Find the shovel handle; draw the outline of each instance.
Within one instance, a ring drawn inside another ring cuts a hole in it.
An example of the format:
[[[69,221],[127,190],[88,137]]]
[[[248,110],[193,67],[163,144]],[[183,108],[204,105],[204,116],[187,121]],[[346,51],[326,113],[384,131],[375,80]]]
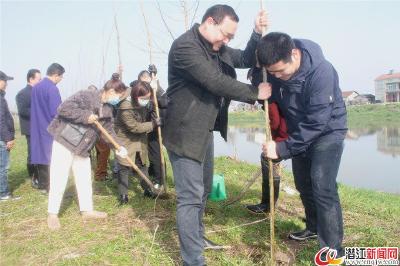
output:
[[[132,160],[131,158],[127,157],[125,158],[131,166],[139,175],[146,183],[151,189],[153,192],[157,193],[157,189],[155,189],[153,184],[148,178],[137,166]],[[94,121],[94,123],[101,132],[106,138],[114,147],[117,150],[119,150],[121,146],[117,143],[109,133],[104,128],[98,121]]]

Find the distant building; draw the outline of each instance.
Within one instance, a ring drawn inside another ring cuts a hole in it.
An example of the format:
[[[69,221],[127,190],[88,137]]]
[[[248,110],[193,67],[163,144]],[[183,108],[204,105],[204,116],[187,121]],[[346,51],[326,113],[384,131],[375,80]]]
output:
[[[400,102],[400,72],[398,73],[394,73],[392,69],[388,74],[385,74],[381,75],[375,79],[375,90],[376,100],[382,102],[382,103],[393,102]]]
[[[349,102],[349,105],[355,105],[370,104],[374,104],[375,102],[375,96],[371,94],[361,94],[357,96],[353,99],[353,100]]]
[[[342,91],[342,96],[343,100],[347,106],[348,105],[351,104],[352,101],[358,96],[359,96],[359,93],[355,91]]]
[[[374,104],[375,102],[375,96],[371,94],[360,94],[356,91],[343,91],[342,94],[343,101],[344,101],[346,105],[353,105],[370,104]]]

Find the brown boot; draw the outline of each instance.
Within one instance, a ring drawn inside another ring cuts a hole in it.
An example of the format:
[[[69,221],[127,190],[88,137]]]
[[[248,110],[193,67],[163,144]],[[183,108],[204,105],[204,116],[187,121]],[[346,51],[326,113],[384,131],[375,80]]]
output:
[[[84,220],[95,219],[106,219],[108,215],[104,212],[96,211],[92,210],[94,211],[89,211],[81,212],[82,217]]]
[[[53,231],[60,229],[61,226],[60,223],[58,216],[55,214],[49,214],[47,220],[48,228]]]

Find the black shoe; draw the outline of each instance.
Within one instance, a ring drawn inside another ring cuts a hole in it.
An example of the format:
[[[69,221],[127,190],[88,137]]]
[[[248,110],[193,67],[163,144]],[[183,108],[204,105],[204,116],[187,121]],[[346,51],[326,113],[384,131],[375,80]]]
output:
[[[269,212],[269,206],[267,204],[259,203],[261,204],[252,205],[248,205],[246,206],[247,210],[254,214],[264,214]]]
[[[310,230],[306,229],[304,230],[292,233],[289,234],[288,238],[293,240],[302,241],[308,240],[311,239],[316,239],[317,237],[317,233],[309,231]]]
[[[128,195],[124,194],[122,196],[121,194],[119,199],[120,205],[122,205],[127,204],[129,200],[128,197]]]
[[[157,197],[157,194],[153,193],[151,190],[147,189],[145,189],[144,192],[144,197],[146,197],[154,199]]]
[[[203,236],[204,248],[206,250],[219,250],[224,249],[224,246],[217,244],[208,239],[204,237]]]

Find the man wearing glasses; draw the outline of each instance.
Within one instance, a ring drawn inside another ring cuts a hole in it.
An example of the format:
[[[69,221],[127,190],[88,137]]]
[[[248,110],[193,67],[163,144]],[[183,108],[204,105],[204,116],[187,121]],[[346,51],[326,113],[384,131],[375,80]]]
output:
[[[244,102],[253,103],[258,99],[263,100],[268,97],[268,85],[264,83],[257,87],[237,81],[235,68],[249,68],[255,65],[255,50],[263,28],[267,23],[265,11],[261,11],[257,16],[255,22],[255,27],[245,50],[233,49],[226,46],[236,33],[239,18],[231,7],[226,5],[216,5],[209,8],[203,17],[201,25],[196,24],[188,31],[175,40],[169,52],[168,71],[169,86],[167,93],[169,100],[164,131],[164,143],[168,151],[173,171],[177,197],[177,224],[182,258],[185,265],[205,265],[205,260],[203,254],[204,249],[215,249],[219,247],[204,237],[204,226],[202,220],[208,195],[211,190],[213,171],[213,131],[219,131],[225,140],[227,136],[227,123],[228,109],[231,99]]]

